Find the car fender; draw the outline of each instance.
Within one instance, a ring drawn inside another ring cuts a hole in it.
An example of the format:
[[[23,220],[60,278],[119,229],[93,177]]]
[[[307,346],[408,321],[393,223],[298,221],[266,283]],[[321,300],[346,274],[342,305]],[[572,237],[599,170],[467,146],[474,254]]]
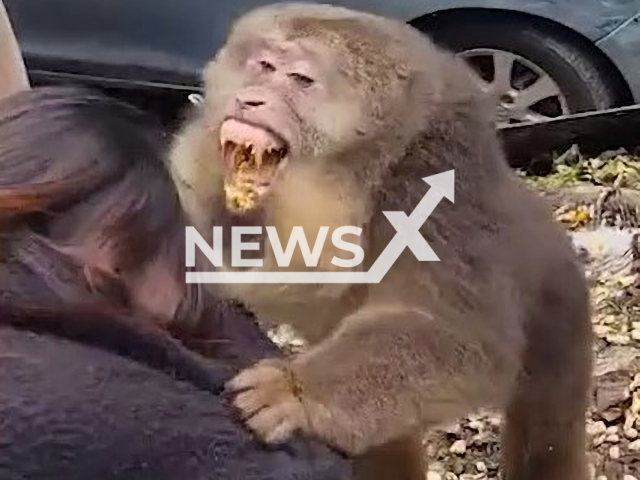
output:
[[[605,2],[598,0],[427,0],[404,0],[390,3],[386,0],[335,0],[334,3],[353,8],[358,8],[383,15],[390,16],[408,21],[430,14],[458,9],[475,8],[482,8],[524,13],[552,20],[576,31],[594,41],[610,33],[639,11],[640,2],[631,2],[627,0],[612,0]]]
[[[612,61],[617,67],[627,83],[636,102],[640,101],[640,63],[638,60],[640,57],[640,13],[638,13],[610,34],[599,40],[596,44]]]

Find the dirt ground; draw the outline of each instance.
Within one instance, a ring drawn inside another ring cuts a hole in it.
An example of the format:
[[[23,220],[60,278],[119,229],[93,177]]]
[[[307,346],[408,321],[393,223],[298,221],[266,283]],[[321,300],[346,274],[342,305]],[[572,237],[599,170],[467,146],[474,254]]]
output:
[[[583,260],[586,274],[589,280],[593,313],[592,321],[596,339],[594,347],[595,363],[592,405],[586,419],[592,479],[597,480],[640,480],[640,241],[640,158],[624,151],[606,152],[596,159],[583,158],[575,147],[554,160],[552,172],[542,178],[519,172],[526,184],[547,198],[557,220],[565,226]],[[425,436],[425,454],[429,463],[428,480],[498,480],[500,415],[492,412],[478,412],[453,424],[441,427]],[[295,351],[305,347],[290,329],[282,328],[272,333],[273,339]]]

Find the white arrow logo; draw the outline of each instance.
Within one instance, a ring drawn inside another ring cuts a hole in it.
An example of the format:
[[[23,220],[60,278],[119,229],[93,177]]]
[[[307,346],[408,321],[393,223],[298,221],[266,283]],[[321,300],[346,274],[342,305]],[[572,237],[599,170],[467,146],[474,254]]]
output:
[[[402,212],[395,211],[389,212],[383,212],[397,232],[368,272],[280,272],[258,271],[228,272],[186,272],[186,283],[311,283],[315,284],[328,283],[379,283],[389,270],[405,248],[409,248],[419,261],[441,261],[436,254],[418,231],[444,197],[454,203],[454,169],[422,179],[431,187],[409,216]]]

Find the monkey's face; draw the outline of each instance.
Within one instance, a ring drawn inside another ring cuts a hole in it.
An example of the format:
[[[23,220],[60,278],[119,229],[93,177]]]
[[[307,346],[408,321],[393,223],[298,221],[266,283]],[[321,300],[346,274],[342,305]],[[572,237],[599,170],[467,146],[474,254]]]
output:
[[[223,48],[205,71],[206,91],[204,111],[206,126],[217,151],[217,161],[221,164],[227,210],[246,213],[259,207],[291,169],[303,166],[317,166],[329,168],[343,162],[355,163],[353,158],[384,149],[383,144],[394,137],[394,125],[387,120],[397,117],[396,110],[402,109],[405,99],[406,84],[399,73],[398,65],[390,65],[390,58],[366,58],[359,55],[349,43],[355,43],[345,32],[334,32],[335,36],[313,33],[289,23],[262,34],[262,30],[247,33],[247,24],[236,28]]]
[[[331,152],[328,146],[343,145],[346,131],[355,132],[360,112],[359,98],[344,87],[336,88],[340,80],[331,70],[330,61],[297,42],[253,42],[239,45],[225,52],[234,60],[222,60],[209,69],[209,82],[217,86],[210,89],[209,107],[217,114],[212,118],[211,133],[217,136],[219,159],[223,165],[227,209],[242,212],[255,209],[277,185],[280,178],[291,163],[311,163],[328,157]]]

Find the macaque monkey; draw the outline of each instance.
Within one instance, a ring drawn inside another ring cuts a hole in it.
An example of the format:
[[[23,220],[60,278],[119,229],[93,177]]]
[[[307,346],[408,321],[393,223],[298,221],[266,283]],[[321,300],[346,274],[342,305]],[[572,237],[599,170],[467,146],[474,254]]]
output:
[[[163,160],[166,133],[153,119],[128,106],[91,91],[77,88],[49,87],[20,92],[0,102],[0,392],[0,478],[10,480],[55,478],[131,480],[192,478],[218,480],[244,478],[294,480],[350,480],[350,462],[317,441],[291,441],[283,448],[267,449],[253,440],[250,433],[236,420],[228,399],[221,396],[225,382],[241,369],[265,357],[279,356],[279,351],[255,323],[252,315],[241,306],[186,287],[183,278],[184,224],[176,190]]]
[[[397,233],[385,212],[412,213],[431,187],[422,178],[443,174],[450,179],[448,194],[421,225],[418,231],[440,260],[422,261],[407,247],[379,283],[311,284],[225,284],[225,295],[244,301],[265,324],[289,323],[312,344],[308,350],[289,359],[266,359],[243,371],[227,385],[247,425],[264,442],[279,443],[299,430],[357,458],[359,478],[419,479],[425,476],[419,441],[424,430],[486,406],[503,409],[506,416],[503,444],[503,475],[506,480],[586,480],[584,417],[591,370],[591,333],[586,283],[569,240],[539,199],[523,187],[506,162],[494,128],[491,101],[479,90],[476,77],[460,58],[438,48],[423,34],[403,23],[343,8],[311,4],[280,4],[258,8],[236,21],[227,41],[204,71],[205,97],[170,151],[173,174],[191,224],[212,245],[215,226],[261,226],[260,249],[242,253],[263,260],[262,266],[235,267],[230,264],[231,246],[224,241],[224,265],[217,271],[367,271]],[[324,247],[314,268],[308,267],[298,246],[287,267],[277,265],[264,227],[274,226],[284,246],[295,226],[301,226],[312,244],[322,226],[329,226],[328,239],[339,226],[356,226],[363,230],[353,241],[366,252],[362,264],[344,269],[332,261],[333,256],[349,261],[348,254]],[[202,256],[198,270],[216,269]]]

